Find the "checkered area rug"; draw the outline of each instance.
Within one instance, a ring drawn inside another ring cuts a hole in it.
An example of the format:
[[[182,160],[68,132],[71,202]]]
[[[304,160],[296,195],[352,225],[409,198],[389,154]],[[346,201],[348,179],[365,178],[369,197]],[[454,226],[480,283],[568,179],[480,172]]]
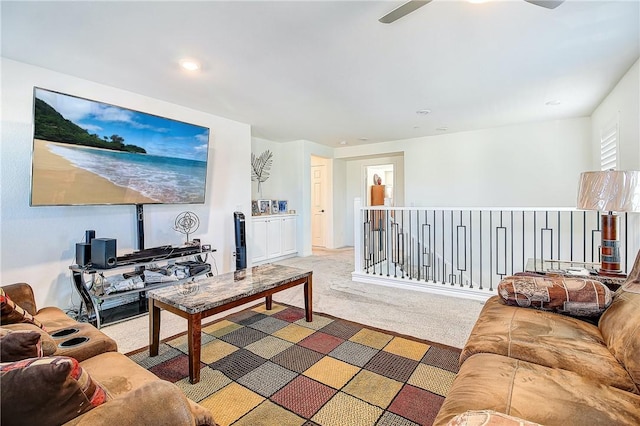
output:
[[[314,313],[313,322],[307,323],[304,318],[304,309],[275,304],[269,312],[261,305],[234,314],[202,328],[201,381],[194,385],[189,383],[186,334],[161,342],[159,356],[149,358],[147,349],[131,354],[130,358],[160,377],[178,385],[188,397],[211,410],[217,422],[223,425],[324,425],[328,426],[385,425],[403,426],[431,425],[450,387],[458,368],[459,349],[434,344],[321,314]]]

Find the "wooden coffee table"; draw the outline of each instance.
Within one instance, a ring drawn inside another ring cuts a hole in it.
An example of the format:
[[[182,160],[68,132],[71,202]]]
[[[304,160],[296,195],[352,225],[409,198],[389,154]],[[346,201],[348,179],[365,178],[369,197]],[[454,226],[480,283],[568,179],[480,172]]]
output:
[[[147,292],[149,307],[149,348],[150,356],[157,356],[159,350],[160,312],[161,308],[188,320],[189,379],[192,384],[198,383],[200,378],[201,333],[202,319],[260,298],[265,297],[267,310],[272,310],[272,294],[302,284],[304,285],[305,316],[307,322],[312,322],[312,271],[275,264],[267,264],[245,270],[228,273],[185,284],[180,284]]]

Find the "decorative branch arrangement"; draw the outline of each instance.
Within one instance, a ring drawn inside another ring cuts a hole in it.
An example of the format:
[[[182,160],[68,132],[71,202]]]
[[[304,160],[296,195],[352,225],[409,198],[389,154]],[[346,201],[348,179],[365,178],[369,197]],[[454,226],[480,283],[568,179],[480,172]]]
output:
[[[261,195],[261,184],[267,180],[270,176],[269,172],[271,167],[273,163],[273,154],[270,150],[266,150],[257,158],[253,152],[251,155],[252,177],[252,181],[258,181],[258,191]]]

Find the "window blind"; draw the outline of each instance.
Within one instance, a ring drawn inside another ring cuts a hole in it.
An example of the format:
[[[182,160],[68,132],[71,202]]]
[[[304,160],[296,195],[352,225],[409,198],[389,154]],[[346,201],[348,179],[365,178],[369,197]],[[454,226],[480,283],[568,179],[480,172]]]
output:
[[[601,170],[617,169],[618,139],[618,123],[616,119],[614,123],[608,126],[601,132],[600,145],[600,166]]]

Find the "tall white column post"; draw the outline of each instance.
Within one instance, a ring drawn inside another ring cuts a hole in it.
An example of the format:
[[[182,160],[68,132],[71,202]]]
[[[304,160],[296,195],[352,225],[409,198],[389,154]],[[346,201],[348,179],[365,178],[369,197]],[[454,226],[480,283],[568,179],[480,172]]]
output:
[[[358,272],[362,271],[363,247],[363,228],[362,223],[363,223],[362,200],[361,198],[355,198],[354,201],[354,254],[355,258],[354,261],[355,271]]]

